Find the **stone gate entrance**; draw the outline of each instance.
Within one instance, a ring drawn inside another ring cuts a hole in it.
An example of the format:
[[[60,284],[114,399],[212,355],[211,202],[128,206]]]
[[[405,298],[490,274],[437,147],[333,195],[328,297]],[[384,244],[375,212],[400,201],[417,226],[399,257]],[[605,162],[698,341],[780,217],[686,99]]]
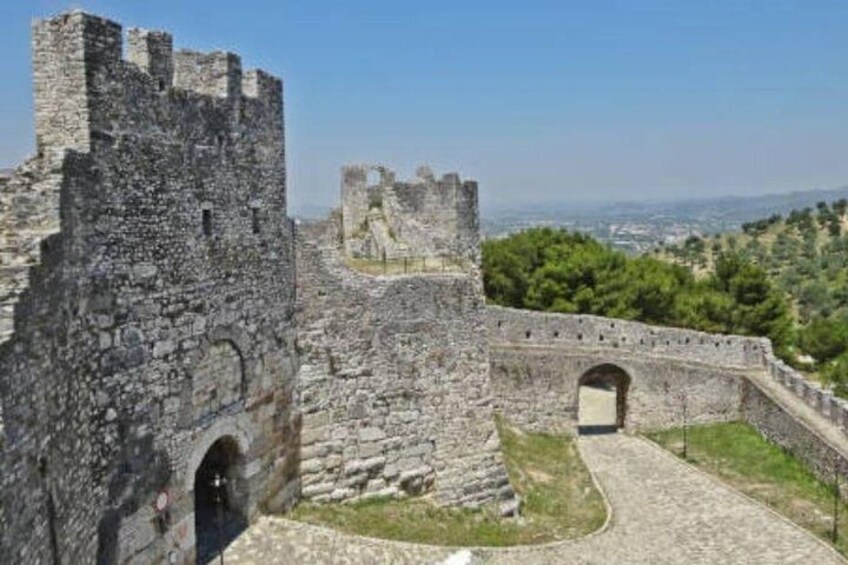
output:
[[[236,440],[228,435],[217,440],[208,450],[195,474],[194,486],[195,526],[197,545],[197,563],[206,564],[235,539],[248,525],[246,513],[248,493],[244,477],[244,461]]]
[[[615,365],[609,364],[603,364],[592,368],[582,375],[578,383],[578,404],[577,408],[578,420],[578,433],[585,434],[612,433],[625,426],[627,405],[627,393],[630,383],[630,378],[626,371]]]

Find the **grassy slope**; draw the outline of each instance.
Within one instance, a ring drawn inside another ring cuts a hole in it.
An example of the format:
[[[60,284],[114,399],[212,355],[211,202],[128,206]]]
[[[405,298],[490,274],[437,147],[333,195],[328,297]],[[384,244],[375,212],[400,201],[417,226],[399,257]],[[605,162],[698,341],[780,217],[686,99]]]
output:
[[[766,440],[751,426],[741,423],[693,426],[689,428],[688,461],[746,494],[772,508],[823,539],[830,541],[834,499],[832,486],[822,483],[796,458]],[[682,432],[680,428],[646,434],[649,438],[679,456],[682,452]],[[845,555],[848,547],[848,505],[841,501],[837,549]]]
[[[549,542],[581,536],[600,528],[606,517],[604,504],[578,454],[575,441],[572,437],[521,432],[500,422],[499,429],[506,463],[512,485],[524,501],[521,520],[498,518],[495,507],[476,510],[440,507],[427,498],[412,498],[403,500],[375,499],[348,504],[324,504],[304,503],[295,508],[290,517],[297,520],[330,526],[354,534],[431,544],[474,546],[500,546]]]

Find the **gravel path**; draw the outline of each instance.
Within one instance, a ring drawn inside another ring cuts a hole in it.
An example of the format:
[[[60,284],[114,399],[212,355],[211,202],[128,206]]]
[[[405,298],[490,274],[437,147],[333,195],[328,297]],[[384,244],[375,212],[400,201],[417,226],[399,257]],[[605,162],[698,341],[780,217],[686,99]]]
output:
[[[622,434],[581,437],[579,445],[585,461],[603,488],[613,509],[613,517],[606,530],[580,539],[543,546],[506,549],[472,549],[457,555],[459,550],[367,539],[273,517],[264,517],[244,533],[226,552],[224,561],[230,564],[366,564],[441,563],[453,556],[451,563],[495,563],[529,565],[554,563],[609,564],[640,563],[651,564],[676,563],[815,564],[846,563],[835,552],[809,534],[741,495],[680,461],[647,441]]]

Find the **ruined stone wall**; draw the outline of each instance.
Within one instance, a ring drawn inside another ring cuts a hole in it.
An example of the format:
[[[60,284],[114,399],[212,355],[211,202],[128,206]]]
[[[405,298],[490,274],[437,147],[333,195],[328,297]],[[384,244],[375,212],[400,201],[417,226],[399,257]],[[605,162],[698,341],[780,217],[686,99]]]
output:
[[[501,500],[507,511],[513,508],[513,497],[502,461],[492,410],[493,400],[488,377],[487,343],[484,328],[485,308],[479,271],[472,267],[468,273],[374,277],[347,268],[342,260],[341,221],[336,220],[298,225],[298,339],[302,364],[298,386],[299,404],[303,414],[301,473],[304,497],[315,500],[344,500],[370,496],[433,491],[440,502],[470,506]]]
[[[50,235],[59,231],[59,190],[62,178],[54,164],[61,166],[61,160],[40,158],[30,160],[22,165],[8,178],[0,179],[0,343],[8,339],[13,330],[14,305],[27,285],[27,275],[29,268],[39,263],[41,242]]]
[[[128,61],[122,60],[122,32],[118,24],[77,12],[34,24],[37,157],[2,186],[0,301],[14,302],[13,331],[0,347],[0,392],[4,425],[2,554],[15,562],[114,563],[134,558],[146,562],[191,559],[194,550],[193,475],[209,445],[225,435],[237,442],[243,459],[240,478],[248,495],[241,510],[250,518],[262,505],[272,510],[290,504],[296,493],[296,441],[291,408],[296,367],[293,321],[294,298],[292,225],[286,217],[281,81],[260,71],[242,72],[239,59],[233,54],[172,52],[168,34],[130,30]],[[151,505],[159,492],[170,494],[168,511],[156,516]]]
[[[418,178],[408,182],[396,182],[394,173],[382,167],[376,167],[380,174],[380,184],[368,186],[367,181],[368,165],[348,165],[342,169],[342,218],[345,247],[349,255],[375,258],[430,257],[454,257],[479,262],[479,212],[477,183],[473,181],[462,181],[456,173],[447,173],[438,180],[426,166],[417,171]]]

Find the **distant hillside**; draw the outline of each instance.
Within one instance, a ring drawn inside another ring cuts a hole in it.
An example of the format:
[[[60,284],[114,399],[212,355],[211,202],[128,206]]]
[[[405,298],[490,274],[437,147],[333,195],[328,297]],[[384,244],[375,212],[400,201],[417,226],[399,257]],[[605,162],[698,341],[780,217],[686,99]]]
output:
[[[829,316],[837,312],[848,317],[848,201],[848,200],[840,199],[831,203],[820,201],[814,206],[792,211],[788,215],[773,214],[769,217],[744,223],[740,231],[723,233],[704,238],[692,236],[680,244],[663,246],[652,253],[659,258],[690,266],[698,273],[713,272],[717,256],[731,252],[737,253],[745,260],[758,263],[794,301],[799,322],[805,323],[817,316]]]
[[[765,218],[744,223],[741,230],[704,238],[692,236],[680,244],[663,246],[651,254],[656,258],[691,267],[701,277],[713,277],[724,257],[733,256],[764,269],[773,284],[789,298],[797,328],[794,342],[799,353],[808,355],[827,380],[848,391],[848,199],[842,198],[832,202],[820,201],[814,205],[794,210],[785,215],[773,214]]]

